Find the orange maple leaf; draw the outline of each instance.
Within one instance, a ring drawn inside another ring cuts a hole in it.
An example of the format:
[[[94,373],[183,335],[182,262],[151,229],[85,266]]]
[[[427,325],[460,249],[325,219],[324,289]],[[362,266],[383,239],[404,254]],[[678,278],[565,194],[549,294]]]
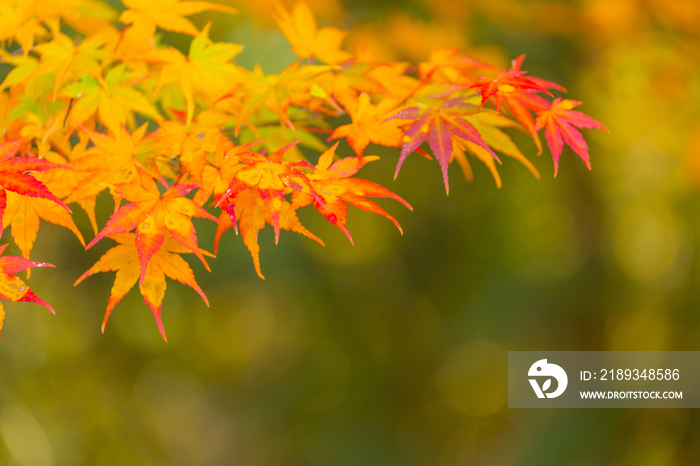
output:
[[[294,209],[302,207],[312,202],[322,215],[346,234],[350,242],[354,244],[350,233],[346,226],[347,210],[347,203],[366,211],[384,216],[393,222],[403,235],[403,231],[397,220],[372,201],[365,197],[384,197],[396,200],[405,205],[409,210],[413,210],[408,202],[380,185],[371,181],[357,178],[351,178],[365,163],[376,160],[378,156],[368,156],[362,161],[355,157],[343,158],[332,164],[338,142],[320,156],[319,161],[315,168],[315,172],[309,175],[314,191],[319,193],[324,202],[322,203],[303,192],[294,192],[292,198],[292,205]]]
[[[160,128],[152,133],[155,149],[162,153],[171,154],[179,154],[180,163],[193,177],[201,185],[203,171],[205,166],[208,153],[213,153],[220,141],[229,139],[221,135],[217,126],[197,124],[187,125],[172,121],[165,121],[160,123]]]
[[[236,196],[241,192],[251,188],[259,190],[265,204],[272,216],[273,224],[275,228],[275,242],[278,243],[280,228],[279,222],[281,209],[285,198],[285,190],[303,192],[311,196],[322,204],[323,202],[313,189],[307,176],[296,168],[299,167],[314,168],[307,161],[282,161],[283,154],[291,147],[299,142],[299,140],[265,157],[263,154],[252,152],[244,152],[237,154],[238,160],[249,165],[235,172],[234,176],[227,189],[217,201],[216,206],[221,208],[226,202],[235,203]]]
[[[253,152],[239,152],[234,156],[246,165],[236,170],[228,187],[216,202],[216,207],[221,207],[228,216],[235,230],[241,229],[244,243],[253,257],[257,273],[262,279],[259,262],[259,247],[257,243],[257,232],[267,223],[273,224],[275,231],[275,245],[279,240],[280,228],[298,232],[320,242],[320,240],[303,227],[285,199],[286,192],[297,191],[305,193],[323,205],[323,201],[313,189],[310,181],[306,175],[297,169],[301,167],[314,168],[306,161],[282,161],[283,154],[298,141],[266,156]],[[217,237],[230,226],[222,225],[217,232]]]
[[[136,238],[135,242],[141,265],[140,286],[145,279],[147,266],[151,258],[160,248],[168,233],[177,241],[197,256],[209,271],[208,265],[198,246],[196,232],[191,220],[192,216],[207,218],[218,223],[218,220],[195,202],[184,196],[194,189],[197,185],[177,184],[171,187],[161,196],[155,181],[145,173],[140,172],[140,182],[121,183],[115,186],[115,192],[130,202],[112,214],[105,226],[86,247],[87,250],[104,237],[127,232],[136,229]]]
[[[144,137],[147,127],[147,122],[132,133],[123,128],[116,134],[107,135],[83,129],[94,145],[75,158],[71,158],[71,165],[79,175],[79,179],[74,183],[74,191],[64,200],[68,203],[87,201],[92,210],[87,213],[92,219],[94,216],[94,202],[98,194],[104,190],[109,188],[115,198],[115,208],[119,206],[120,199],[113,190],[117,184],[135,180],[139,168],[152,174],[156,173],[155,162],[150,145],[151,141],[148,136]]]
[[[51,313],[55,314],[54,310],[48,303],[37,297],[31,289],[18,277],[13,274],[34,267],[55,267],[50,263],[30,261],[21,257],[9,256],[0,256],[0,298],[15,302],[35,302],[47,308]],[[5,313],[2,303],[0,301],[0,330],[2,329]],[[0,246],[0,255],[6,250],[7,244]]]
[[[327,141],[344,137],[360,159],[362,159],[363,151],[370,142],[384,146],[393,147],[400,147],[403,141],[403,131],[399,128],[403,123],[397,120],[385,121],[389,115],[389,111],[395,108],[397,102],[392,99],[385,99],[374,106],[370,101],[370,96],[363,92],[356,101],[350,99],[340,102],[347,110],[352,119],[352,123],[337,127]]]
[[[213,195],[215,201],[218,201],[230,184],[233,179],[236,172],[248,165],[239,160],[238,155],[248,151],[252,147],[261,143],[261,141],[257,141],[242,145],[236,146],[227,137],[222,137],[217,146],[213,152],[213,156],[204,166],[202,170],[202,181],[199,191],[195,197],[195,201],[202,205]]]
[[[116,277],[112,288],[102,326],[103,334],[108,319],[113,309],[135,284],[139,281],[139,288],[145,302],[153,314],[163,339],[167,340],[161,316],[161,306],[167,284],[165,280],[165,276],[191,287],[201,296],[207,306],[209,306],[208,299],[195,280],[194,274],[186,261],[178,254],[192,252],[169,236],[165,238],[158,250],[153,253],[147,265],[144,273],[140,263],[141,254],[136,243],[136,235],[129,233],[124,233],[109,236],[119,244],[108,250],[93,266],[76,280],[74,287],[91,275],[99,272],[116,271]],[[197,253],[212,256],[209,252],[198,249]]]
[[[259,253],[260,249],[257,239],[259,230],[264,228],[266,224],[274,225],[276,232],[276,245],[277,243],[280,229],[291,231],[301,234],[323,245],[322,240],[309,231],[302,225],[290,203],[283,199],[275,199],[278,204],[274,213],[269,209],[270,199],[265,197],[265,193],[255,188],[250,188],[239,191],[233,200],[225,200],[221,206],[223,210],[220,216],[215,239],[215,251],[217,250],[219,241],[223,233],[231,227],[241,236],[244,244],[251,254],[257,275],[261,278],[265,278],[261,272]]]

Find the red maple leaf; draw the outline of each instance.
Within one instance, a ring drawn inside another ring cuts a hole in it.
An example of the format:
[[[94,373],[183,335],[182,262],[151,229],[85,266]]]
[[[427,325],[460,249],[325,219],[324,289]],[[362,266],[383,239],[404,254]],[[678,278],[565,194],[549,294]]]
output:
[[[0,144],[0,219],[4,214],[7,203],[7,195],[6,190],[25,196],[47,199],[56,203],[70,212],[69,207],[59,199],[40,181],[27,172],[41,172],[56,168],[70,168],[65,166],[49,162],[35,157],[28,156],[14,157],[24,142],[23,138]]]
[[[548,109],[537,111],[538,115],[535,125],[535,132],[545,127],[545,137],[553,157],[554,165],[554,177],[557,173],[559,158],[562,152],[564,144],[568,144],[579,156],[590,170],[591,168],[587,145],[582,135],[576,128],[598,128],[610,133],[603,125],[590,117],[578,111],[571,110],[582,102],[565,99],[555,98]]]
[[[418,149],[422,143],[428,140],[429,145],[441,167],[446,191],[449,195],[448,167],[453,154],[453,139],[456,138],[471,142],[481,147],[494,157],[500,163],[499,159],[493,151],[483,140],[480,134],[473,124],[466,120],[463,116],[478,112],[479,108],[473,105],[462,103],[462,97],[447,100],[442,106],[423,109],[416,107],[411,107],[401,110],[387,120],[396,119],[415,120],[408,129],[404,138],[405,143],[402,148],[395,172],[395,178],[407,156]]]
[[[21,257],[11,256],[0,256],[0,298],[14,302],[35,302],[47,308],[51,313],[55,314],[54,310],[48,303],[37,297],[31,289],[18,277],[13,274],[34,267],[55,267],[50,263],[30,261]],[[0,302],[0,331],[2,327],[5,314],[3,305]],[[0,255],[6,250],[7,244],[0,246]]]

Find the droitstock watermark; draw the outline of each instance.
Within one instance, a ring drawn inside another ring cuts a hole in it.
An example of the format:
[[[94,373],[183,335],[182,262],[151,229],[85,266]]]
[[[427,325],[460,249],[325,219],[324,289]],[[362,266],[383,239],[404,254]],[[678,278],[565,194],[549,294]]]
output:
[[[590,352],[536,351],[510,351],[508,355],[508,407],[513,408],[700,408],[700,352],[594,351]]]

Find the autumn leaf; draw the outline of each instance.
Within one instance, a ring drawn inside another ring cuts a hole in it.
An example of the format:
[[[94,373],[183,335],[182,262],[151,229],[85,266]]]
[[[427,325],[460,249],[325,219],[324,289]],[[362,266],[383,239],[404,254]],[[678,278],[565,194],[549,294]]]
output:
[[[285,197],[286,191],[296,191],[304,193],[323,204],[322,200],[314,190],[307,176],[297,169],[302,167],[313,168],[308,162],[302,161],[295,162],[282,160],[283,155],[290,145],[270,154],[266,157],[262,154],[247,151],[235,154],[236,158],[245,165],[236,170],[228,187],[216,202],[216,206],[221,207],[228,216],[231,224],[238,233],[240,228],[243,241],[253,257],[257,274],[264,279],[260,270],[259,255],[259,247],[257,243],[257,232],[268,223],[275,228],[275,245],[279,240],[280,229],[285,229],[295,231],[320,242],[321,241],[303,227],[290,207]],[[220,225],[217,231],[217,238],[231,225]]]
[[[403,132],[399,127],[403,122],[396,120],[386,121],[390,111],[396,107],[396,101],[392,99],[385,99],[374,106],[370,101],[370,96],[363,92],[356,101],[352,100],[341,102],[346,108],[352,119],[352,123],[338,127],[331,135],[328,140],[344,137],[360,159],[362,159],[363,151],[370,142],[389,147],[397,147],[403,144]]]
[[[332,163],[338,142],[321,155],[313,173],[309,175],[314,191],[319,193],[324,202],[315,201],[310,195],[297,191],[292,194],[292,207],[296,209],[314,202],[314,206],[322,215],[346,234],[350,242],[354,244],[350,233],[346,226],[347,210],[347,203],[366,211],[384,216],[393,222],[403,235],[403,231],[397,220],[372,201],[365,197],[384,197],[396,200],[405,205],[410,210],[414,210],[404,199],[378,184],[367,180],[352,177],[364,164],[379,159],[375,156],[368,156],[362,161],[354,157],[344,158]]]
[[[581,102],[566,99],[554,98],[549,109],[539,111],[535,127],[535,132],[545,127],[545,137],[553,157],[554,165],[554,177],[557,173],[559,158],[562,152],[564,144],[568,144],[584,162],[590,171],[591,168],[587,145],[582,135],[576,128],[597,128],[609,132],[602,124],[582,113],[572,109],[579,106]]]
[[[395,172],[396,177],[406,157],[419,148],[421,144],[427,140],[432,151],[441,166],[446,191],[449,195],[448,169],[453,153],[455,139],[460,139],[474,144],[489,153],[495,160],[500,161],[494,152],[483,140],[478,130],[464,117],[479,111],[478,107],[460,102],[462,98],[448,99],[441,107],[407,107],[387,119],[414,120],[406,132],[404,143]]]
[[[277,14],[275,18],[278,25],[291,45],[294,53],[301,58],[316,58],[326,64],[336,64],[350,59],[353,55],[341,50],[342,43],[347,33],[335,27],[324,27],[319,29],[312,10],[304,1],[297,3],[293,8],[291,14],[284,9],[281,5],[277,4]]]
[[[60,95],[73,99],[72,106],[67,118],[72,128],[83,123],[97,112],[101,123],[114,133],[118,133],[121,126],[128,122],[132,128],[134,120],[133,113],[135,112],[158,121],[161,117],[158,111],[149,101],[145,95],[134,87],[143,77],[127,70],[124,64],[116,66],[109,71],[102,82],[92,76],[85,74],[81,75],[79,80],[66,86],[60,91]]]
[[[236,172],[241,169],[248,166],[239,160],[238,155],[248,151],[253,146],[260,144],[260,141],[256,141],[246,144],[236,146],[227,138],[221,138],[213,152],[213,156],[207,161],[202,170],[202,182],[199,190],[195,198],[198,203],[203,204],[213,195],[215,201],[218,201],[230,184]]]
[[[9,256],[0,256],[0,298],[14,302],[35,302],[47,308],[51,313],[55,314],[54,310],[48,303],[37,297],[31,289],[18,277],[13,274],[34,267],[55,267],[50,263],[30,261],[21,257]],[[0,329],[1,331],[5,315],[4,308],[0,301]],[[0,255],[6,250],[7,244],[0,246]]]
[[[266,193],[254,188],[249,188],[238,192],[233,200],[225,200],[222,204],[222,212],[219,218],[215,239],[215,251],[217,250],[220,239],[223,233],[232,227],[241,237],[244,244],[251,254],[256,272],[259,277],[264,279],[260,264],[260,247],[257,240],[259,230],[264,228],[266,224],[273,225],[278,233],[280,229],[296,232],[303,235],[323,245],[321,240],[302,225],[290,203],[283,199],[275,199],[278,203],[275,211],[271,212],[269,207],[270,199],[266,197]],[[276,239],[276,245],[279,237],[277,232]]]
[[[278,74],[265,75],[259,67],[246,74],[244,80],[236,85],[235,89],[217,100],[217,106],[235,116],[235,135],[243,125],[249,125],[254,132],[256,131],[253,116],[260,111],[274,112],[290,129],[295,130],[294,126],[288,115],[288,110],[291,105],[307,108],[314,108],[313,104],[321,99],[312,95],[311,90],[314,86],[315,81],[331,74],[332,67],[323,65],[302,66],[301,62],[297,61]]]
[[[518,69],[524,57],[524,55],[513,61],[511,69],[501,71],[496,78],[481,77],[479,81],[467,87],[470,88],[477,88],[482,97],[481,102],[482,107],[489,98],[496,95],[503,96],[518,91],[532,91],[541,92],[552,95],[542,86],[543,82],[523,77],[528,72]]]
[[[208,299],[195,280],[194,274],[188,264],[179,254],[192,252],[170,236],[166,237],[159,248],[152,254],[144,272],[140,264],[141,253],[139,252],[136,237],[133,233],[123,233],[109,236],[119,244],[110,249],[88,270],[75,282],[74,287],[91,275],[100,272],[116,271],[116,277],[112,288],[102,326],[103,334],[108,319],[113,309],[135,284],[139,280],[139,286],[143,299],[153,313],[163,340],[167,340],[161,316],[161,308],[166,286],[165,276],[193,288],[201,296],[207,306],[209,306]],[[205,251],[197,249],[199,255],[212,255]]]
[[[494,150],[504,154],[517,160],[527,167],[536,179],[540,179],[540,174],[531,162],[524,156],[520,150],[508,135],[499,128],[512,127],[523,129],[520,125],[509,118],[497,112],[483,111],[475,114],[466,116],[465,119],[472,123],[482,137],[485,143]],[[501,184],[500,178],[495,170],[495,165],[492,164],[493,158],[489,154],[485,154],[489,158],[478,157],[482,159],[489,167],[499,188]],[[468,143],[467,147],[473,154],[480,150],[472,143]],[[485,153],[482,148],[481,156]],[[459,161],[461,166],[463,161]]]
[[[62,85],[74,76],[83,73],[101,80],[101,63],[108,59],[109,54],[103,47],[108,38],[106,35],[95,35],[87,38],[78,45],[74,44],[73,40],[60,32],[49,42],[34,47],[41,56],[41,60],[38,66],[34,69],[29,78],[54,73],[54,80],[53,95],[56,96]]]
[[[161,49],[154,53],[150,59],[164,64],[154,95],[165,85],[174,82],[178,82],[186,103],[187,111],[186,124],[191,124],[194,113],[195,105],[194,99],[196,91],[210,96],[212,101],[216,96],[223,94],[229,84],[241,72],[231,63],[231,59],[243,49],[239,44],[223,43],[213,43],[208,37],[210,23],[191,41],[188,57],[186,57],[175,48]]]
[[[549,103],[546,99],[539,95],[540,89],[521,89],[504,87],[503,92],[499,92],[493,95],[493,101],[497,109],[501,110],[503,106],[507,107],[515,118],[523,125],[532,136],[535,143],[538,149],[538,154],[542,153],[542,145],[535,129],[535,123],[532,112],[543,110],[549,107]],[[566,89],[555,83],[539,78],[530,76],[528,79],[543,89],[555,89],[562,92],[566,92]],[[510,71],[520,71],[525,55],[521,55],[512,61]]]
[[[24,258],[29,259],[32,248],[38,233],[41,219],[50,223],[65,227],[74,233],[81,243],[85,245],[83,237],[73,220],[71,214],[57,204],[46,199],[28,197],[10,192],[7,196],[7,206],[2,220],[4,229],[11,225],[11,233],[15,243],[19,248]]]
[[[154,148],[158,151],[165,154],[178,155],[180,162],[201,186],[203,172],[207,159],[207,154],[215,151],[219,143],[229,139],[220,134],[218,127],[211,125],[196,124],[188,125],[171,121],[163,121],[158,130],[151,134],[154,141]]]
[[[217,201],[216,206],[222,206],[226,202],[235,203],[236,196],[241,192],[251,188],[259,190],[262,198],[271,215],[275,229],[275,243],[279,241],[280,225],[280,214],[285,197],[285,190],[302,192],[309,195],[323,204],[323,202],[313,189],[306,175],[297,169],[301,167],[312,168],[313,166],[304,161],[283,161],[282,156],[294,143],[267,156],[253,152],[244,152],[237,154],[238,160],[248,165],[235,172],[234,176],[227,189]]]
[[[30,2],[3,2],[0,6],[0,40],[16,41],[22,47],[22,51],[25,56],[28,54],[34,44],[36,38],[45,36],[47,31],[41,26],[41,22],[33,15],[34,11]]]
[[[14,157],[24,141],[20,140],[10,141],[0,144],[0,216],[4,217],[7,201],[7,190],[22,196],[45,199],[57,204],[70,213],[70,208],[47,189],[43,183],[26,172],[40,172],[57,168],[69,168],[62,165],[52,163],[35,157],[25,156]]]
[[[113,190],[117,184],[136,180],[138,168],[155,174],[155,161],[151,152],[151,142],[145,135],[147,123],[131,133],[121,127],[118,133],[108,135],[83,129],[90,139],[94,146],[86,150],[78,157],[71,160],[71,165],[80,176],[78,178],[70,195],[65,199],[66,203],[85,202],[93,203],[99,193],[106,189]],[[114,202],[117,207],[119,203],[118,195]],[[94,218],[94,207],[92,211],[87,213]]]
[[[202,11],[213,10],[232,14],[237,12],[234,8],[205,1],[154,0],[123,0],[123,4],[128,8],[120,14],[119,21],[127,25],[135,24],[148,30],[152,36],[155,32],[156,25],[162,29],[196,36],[199,32],[195,26],[185,17]]]
[[[145,173],[140,172],[140,182],[120,183],[114,187],[115,192],[129,202],[114,213],[104,227],[86,247],[87,250],[104,237],[137,230],[135,242],[141,266],[140,286],[146,278],[147,265],[152,257],[159,249],[168,234],[198,257],[209,271],[208,265],[198,246],[196,232],[191,220],[192,216],[207,218],[216,222],[219,221],[191,199],[184,197],[197,186],[179,183],[171,187],[161,196],[155,181]]]
[[[39,64],[39,60],[33,57],[21,55],[16,57],[11,56],[3,59],[2,61],[15,66],[7,75],[0,86],[0,91],[13,86],[26,84],[29,77]]]
[[[427,62],[418,63],[418,73],[421,78],[430,77],[435,82],[441,82],[464,85],[471,85],[475,79],[470,72],[477,69],[488,69],[493,68],[493,66],[468,56],[461,54],[458,48],[446,48],[432,51]]]

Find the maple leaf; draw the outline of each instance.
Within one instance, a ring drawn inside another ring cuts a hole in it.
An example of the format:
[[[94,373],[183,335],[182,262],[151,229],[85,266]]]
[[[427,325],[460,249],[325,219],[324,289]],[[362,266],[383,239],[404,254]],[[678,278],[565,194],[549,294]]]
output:
[[[330,75],[333,67],[322,65],[312,65],[302,66],[301,62],[297,61],[278,74],[265,75],[260,67],[256,67],[252,72],[246,74],[245,78],[234,91],[228,93],[218,99],[217,104],[234,115],[236,119],[235,135],[243,125],[249,125],[254,132],[255,126],[251,119],[254,113],[262,110],[273,112],[291,129],[295,129],[287,113],[290,106],[295,105],[302,107],[312,107],[312,103],[319,99],[310,94],[316,80],[325,75]]]
[[[161,308],[166,286],[165,276],[191,287],[201,296],[207,306],[209,306],[208,299],[196,282],[194,275],[188,263],[178,254],[192,252],[170,236],[164,239],[161,246],[153,253],[144,271],[141,265],[141,254],[138,249],[136,236],[132,233],[123,233],[108,236],[119,244],[110,249],[88,270],[76,280],[74,287],[91,275],[100,272],[116,271],[116,277],[112,288],[102,326],[103,334],[108,319],[113,309],[119,302],[138,281],[141,294],[145,302],[153,314],[163,339],[167,340],[161,316]],[[212,256],[205,251],[197,249],[198,254]]]
[[[390,65],[382,63],[358,62],[355,60],[351,60],[342,64],[333,74],[327,75],[328,80],[330,81],[327,85],[321,80],[318,81],[322,89],[328,88],[327,92],[333,96],[336,100],[342,100],[357,99],[357,95],[361,93],[390,95],[391,91],[381,81],[372,77],[369,73],[373,70],[379,67],[387,67]]]
[[[34,267],[55,267],[50,263],[30,261],[23,258],[12,256],[0,256],[0,298],[15,302],[35,302],[47,308],[51,313],[55,314],[54,310],[48,303],[37,297],[31,289],[18,277],[13,274]],[[0,301],[0,330],[2,329],[5,313],[2,303]],[[0,246],[0,255],[6,250],[7,244]]]
[[[272,214],[273,224],[275,228],[275,240],[277,244],[279,237],[279,213],[285,197],[285,190],[294,190],[308,194],[321,203],[323,203],[312,187],[306,175],[297,169],[297,167],[314,168],[307,161],[282,161],[283,154],[292,146],[298,143],[298,141],[266,156],[253,152],[244,152],[237,154],[238,160],[248,165],[236,171],[232,180],[226,190],[217,201],[216,206],[222,206],[227,199],[235,203],[235,199],[239,192],[252,188],[259,190],[268,209]]]
[[[11,233],[24,258],[29,259],[31,251],[39,229],[41,219],[50,223],[65,227],[75,234],[84,247],[85,243],[82,235],[68,212],[57,204],[45,199],[23,196],[10,192],[7,198],[7,207],[2,219],[3,229],[11,225]]]
[[[236,172],[248,165],[239,161],[238,155],[244,152],[256,145],[260,144],[260,141],[256,141],[242,145],[234,146],[230,139],[222,137],[213,152],[213,157],[204,166],[202,172],[202,181],[200,189],[194,199],[202,205],[213,195],[217,202],[230,184]]]
[[[362,161],[355,157],[344,158],[332,163],[338,142],[321,155],[313,173],[309,175],[314,191],[319,193],[324,202],[315,201],[310,195],[302,192],[294,192],[292,196],[292,208],[297,209],[313,202],[316,209],[328,220],[345,233],[350,242],[354,244],[350,233],[346,226],[347,210],[347,203],[365,211],[381,215],[392,221],[403,235],[403,231],[397,220],[372,201],[365,197],[384,197],[396,200],[405,205],[409,210],[413,210],[408,202],[380,185],[371,181],[358,178],[350,178],[365,164],[380,158],[376,156],[368,156]]]
[[[284,9],[281,5],[277,4],[277,13],[275,20],[292,47],[293,52],[301,58],[316,58],[325,64],[336,64],[350,59],[353,55],[341,50],[342,43],[347,33],[335,27],[324,27],[319,29],[311,8],[304,2],[297,2],[293,8],[291,14]]]
[[[136,229],[136,238],[135,242],[141,265],[140,285],[146,279],[146,271],[149,261],[162,245],[167,233],[199,258],[207,270],[211,270],[198,247],[196,232],[191,220],[192,216],[206,218],[218,222],[218,220],[195,202],[184,196],[194,189],[197,185],[177,184],[171,187],[161,196],[155,181],[144,172],[140,172],[140,182],[120,183],[114,187],[115,192],[130,203],[118,209],[110,218],[104,227],[86,247],[87,250],[104,237],[127,232]]]
[[[551,95],[542,85],[545,81],[521,77],[528,73],[519,69],[521,63],[524,55],[513,61],[513,66],[508,70],[502,70],[496,78],[481,77],[478,82],[472,84],[467,88],[477,88],[482,96],[481,103],[482,108],[488,98],[497,95],[507,95],[516,91],[531,91],[542,92]]]
[[[92,210],[87,213],[94,219],[94,202],[98,194],[105,189],[113,190],[115,184],[136,180],[138,168],[150,172],[155,172],[153,156],[151,153],[150,140],[144,135],[147,128],[147,122],[132,133],[121,127],[117,134],[107,135],[83,129],[95,146],[86,150],[78,157],[71,160],[71,165],[77,173],[83,173],[74,184],[74,188],[70,195],[65,199],[65,203],[80,202],[87,202],[93,205]],[[115,198],[115,206],[118,206],[120,199],[113,191]]]
[[[432,51],[427,62],[418,63],[418,75],[422,78],[429,77],[435,81],[457,84],[472,84],[475,79],[469,72],[476,69],[489,68],[493,68],[493,66],[475,59],[471,57],[460,54],[459,48],[446,48]]]
[[[231,59],[242,50],[242,46],[238,44],[224,43],[213,43],[208,37],[210,22],[191,42],[187,58],[175,48],[163,49],[159,50],[152,55],[152,60],[156,60],[165,64],[161,72],[159,81],[154,93],[157,94],[164,85],[178,81],[184,97],[187,109],[186,124],[191,124],[195,106],[194,99],[195,92],[200,92],[210,96],[214,96],[223,93],[230,81],[241,73],[237,67],[231,63]]]
[[[87,38],[76,46],[71,38],[59,32],[53,40],[47,43],[37,45],[35,48],[41,56],[41,60],[38,66],[34,69],[29,78],[54,73],[54,81],[53,96],[57,94],[63,83],[81,72],[101,80],[101,62],[108,59],[109,54],[103,47],[108,38],[106,35],[94,35]]]
[[[280,229],[291,231],[301,234],[323,245],[322,240],[309,231],[302,225],[290,203],[283,199],[276,199],[277,205],[273,213],[270,209],[270,199],[264,193],[255,188],[240,190],[233,199],[223,201],[221,206],[223,210],[219,218],[215,239],[215,250],[216,252],[222,234],[231,227],[241,236],[244,244],[251,254],[254,262],[255,271],[260,278],[264,279],[260,264],[260,247],[257,240],[259,230],[264,228],[266,224],[274,225],[276,232],[276,245],[278,240],[278,233]]]
[[[285,191],[297,191],[305,193],[323,205],[322,200],[314,190],[307,176],[296,167],[314,168],[306,161],[282,161],[283,155],[294,143],[267,156],[253,152],[240,152],[234,155],[244,166],[236,170],[228,187],[216,202],[216,207],[222,207],[237,232],[240,226],[244,243],[253,257],[257,273],[262,279],[259,262],[259,247],[257,243],[257,231],[263,228],[266,222],[272,224],[275,230],[275,245],[279,240],[280,229],[286,229],[301,233],[315,240],[320,241],[300,224],[294,213],[294,209],[290,209],[285,198]],[[218,237],[226,229],[222,226],[217,233]]]
[[[457,138],[472,143],[488,152],[500,163],[499,159],[490,147],[485,143],[477,129],[464,116],[478,112],[478,107],[470,104],[461,103],[462,97],[447,100],[439,107],[409,107],[402,110],[387,119],[415,120],[408,129],[404,138],[404,142],[394,176],[397,177],[402,164],[407,156],[419,148],[422,143],[428,140],[429,145],[440,165],[447,194],[449,194],[448,167],[453,154],[453,139]]]
[[[549,107],[549,102],[537,93],[542,91],[535,89],[520,89],[504,87],[503,92],[499,92],[493,96],[493,98],[496,108],[500,110],[505,105],[513,115],[527,130],[531,134],[538,149],[538,154],[542,153],[542,145],[535,129],[535,123],[532,112],[543,110]],[[566,89],[559,85],[550,81],[535,77],[527,78],[544,89],[555,89],[566,93]],[[521,55],[513,60],[510,71],[520,71],[525,55]]]
[[[0,218],[4,216],[7,203],[7,191],[15,192],[19,195],[50,200],[59,205],[70,213],[70,209],[47,188],[43,183],[26,172],[40,172],[57,168],[69,168],[63,165],[55,164],[35,157],[25,156],[14,157],[25,140],[19,139],[0,144]]]
[[[389,147],[397,147],[402,145],[403,139],[403,132],[399,127],[403,123],[397,120],[385,121],[388,116],[388,112],[396,107],[397,102],[392,99],[384,99],[376,105],[372,105],[368,94],[362,93],[357,101],[351,100],[342,102],[352,119],[352,123],[337,127],[327,141],[344,137],[360,159],[362,159],[363,151],[370,142]]]
[[[518,124],[500,113],[488,111],[483,111],[475,114],[466,116],[465,119],[472,123],[482,137],[485,143],[493,149],[517,160],[527,167],[537,179],[541,179],[539,173],[529,160],[525,157],[508,135],[498,128],[503,127],[511,127],[522,128]],[[495,166],[493,157],[480,147],[470,142],[465,142],[465,148],[487,165],[493,176],[498,188],[501,188],[501,181]],[[461,152],[455,152],[455,157],[465,173],[465,177],[471,182],[472,176],[471,171],[465,158],[461,158]]]
[[[163,154],[178,155],[181,164],[194,178],[201,185],[203,172],[206,162],[207,154],[215,151],[218,144],[224,140],[229,141],[219,131],[218,127],[212,125],[196,124],[188,125],[170,121],[162,121],[158,130],[151,134],[154,140],[154,148]]]
[[[15,66],[7,75],[0,86],[0,91],[8,88],[14,85],[20,85],[25,84],[31,74],[36,68],[40,62],[35,57],[21,55],[23,56],[11,57],[13,56],[1,59],[5,63],[10,64]]]
[[[550,108],[539,111],[535,127],[535,132],[545,127],[545,137],[553,157],[554,165],[554,177],[557,173],[559,158],[565,144],[569,145],[579,156],[590,170],[591,168],[587,145],[582,135],[576,128],[597,128],[609,132],[603,125],[590,117],[578,111],[572,109],[579,106],[581,102],[566,99],[556,98],[552,102]]]
[[[151,37],[155,32],[156,25],[162,29],[196,36],[199,32],[192,22],[184,17],[207,10],[214,10],[232,14],[236,13],[236,9],[226,6],[204,1],[155,0],[123,0],[123,4],[128,8],[120,14],[119,21],[127,25],[135,24],[150,32]]]
[[[34,17],[30,2],[3,2],[0,6],[0,40],[15,40],[22,47],[22,51],[24,55],[28,54],[34,44],[35,37],[42,37],[46,34],[46,30],[42,27],[38,19]]]
[[[121,126],[128,122],[133,128],[133,111],[157,121],[161,119],[160,115],[144,94],[134,88],[135,84],[144,78],[128,71],[125,65],[121,64],[116,66],[109,71],[102,82],[92,76],[85,74],[81,75],[79,80],[66,86],[60,91],[60,95],[74,99],[68,116],[71,126],[81,124],[97,112],[102,123],[113,133],[118,133]]]

